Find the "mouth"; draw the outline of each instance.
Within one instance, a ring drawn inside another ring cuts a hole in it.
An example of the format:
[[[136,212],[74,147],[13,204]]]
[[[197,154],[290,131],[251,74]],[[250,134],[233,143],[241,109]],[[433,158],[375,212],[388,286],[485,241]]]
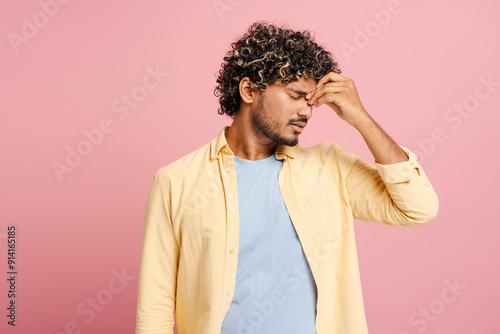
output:
[[[292,123],[291,126],[298,132],[302,132],[303,128],[305,127],[306,123],[302,122],[294,122],[296,123]]]

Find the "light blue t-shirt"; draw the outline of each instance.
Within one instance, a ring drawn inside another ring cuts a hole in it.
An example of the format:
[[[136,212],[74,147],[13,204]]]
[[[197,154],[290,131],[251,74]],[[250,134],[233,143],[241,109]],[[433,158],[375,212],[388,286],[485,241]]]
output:
[[[277,160],[274,154],[267,158],[253,161],[233,156],[236,168],[239,212],[239,247],[236,282],[233,300],[223,322],[221,334],[248,334],[252,333],[265,334],[285,333],[290,334],[316,334],[315,326],[316,312],[316,286],[308,263],[280,192],[279,188],[278,177],[282,164],[282,160]]]

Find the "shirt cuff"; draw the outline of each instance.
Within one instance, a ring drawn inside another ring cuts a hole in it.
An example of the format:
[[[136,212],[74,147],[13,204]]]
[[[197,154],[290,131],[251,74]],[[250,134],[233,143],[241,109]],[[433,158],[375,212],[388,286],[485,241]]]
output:
[[[383,165],[376,162],[375,161],[375,165],[382,179],[386,183],[397,183],[409,181],[413,178],[414,172],[414,168],[421,169],[420,165],[417,161],[417,156],[407,148],[399,145],[398,146],[402,148],[409,158],[409,160],[392,164]],[[416,175],[421,175],[418,171]]]

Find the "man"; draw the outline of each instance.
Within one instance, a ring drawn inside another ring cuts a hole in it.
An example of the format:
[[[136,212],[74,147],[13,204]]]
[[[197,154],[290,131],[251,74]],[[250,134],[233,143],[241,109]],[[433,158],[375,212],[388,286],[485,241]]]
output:
[[[352,80],[342,75],[329,53],[316,44],[308,32],[296,32],[257,22],[237,41],[224,59],[216,90],[221,106],[219,113],[230,115],[234,121],[206,145],[157,171],[148,198],[143,228],[136,330],[138,334],[173,333],[175,316],[178,334],[223,333],[368,334],[364,310],[352,218],[399,226],[420,226],[434,219],[438,211],[438,198],[415,154],[394,142],[375,122],[363,107]],[[298,138],[312,115],[312,111],[325,103],[362,135],[375,159],[375,167],[355,155],[343,152],[337,144],[321,143],[309,148],[298,146]]]

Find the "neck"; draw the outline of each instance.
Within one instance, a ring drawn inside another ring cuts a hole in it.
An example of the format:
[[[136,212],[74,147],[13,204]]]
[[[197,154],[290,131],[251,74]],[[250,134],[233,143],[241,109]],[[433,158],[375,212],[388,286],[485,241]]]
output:
[[[226,133],[226,140],[230,148],[237,157],[250,160],[258,160],[266,158],[273,154],[277,143],[262,135],[258,130],[253,127],[248,113],[243,112],[241,109],[236,114],[230,127]]]

